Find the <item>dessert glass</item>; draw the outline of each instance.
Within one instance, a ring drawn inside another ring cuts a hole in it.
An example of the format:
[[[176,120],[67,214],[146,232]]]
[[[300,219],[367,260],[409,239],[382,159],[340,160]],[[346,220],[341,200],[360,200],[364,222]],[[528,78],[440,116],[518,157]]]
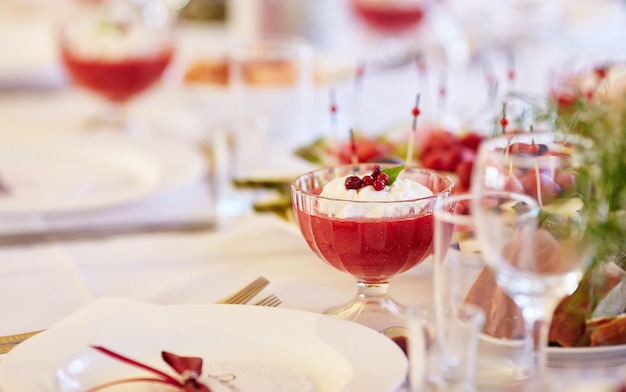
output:
[[[432,191],[432,195],[415,199],[401,200],[358,201],[324,197],[319,195],[323,187],[334,179],[351,175],[362,175],[371,173],[373,164],[337,166],[319,169],[299,176],[292,184],[292,199],[294,212],[303,237],[315,254],[332,267],[350,275],[357,281],[357,295],[348,303],[328,309],[325,313],[358,322],[379,330],[394,325],[402,325],[404,307],[392,299],[388,292],[391,279],[417,265],[431,255],[433,250],[433,206],[437,200],[448,196],[452,193],[453,182],[445,176],[434,171],[413,167],[404,168],[398,177],[414,181],[423,185]]]
[[[61,61],[72,82],[104,100],[108,105],[108,109],[103,116],[88,124],[95,128],[103,128],[126,129],[131,128],[124,115],[124,109],[129,102],[155,85],[159,82],[174,56],[175,36],[174,31],[176,19],[174,12],[163,0],[144,2],[136,2],[128,0],[77,1],[75,11],[60,23],[57,36]]]

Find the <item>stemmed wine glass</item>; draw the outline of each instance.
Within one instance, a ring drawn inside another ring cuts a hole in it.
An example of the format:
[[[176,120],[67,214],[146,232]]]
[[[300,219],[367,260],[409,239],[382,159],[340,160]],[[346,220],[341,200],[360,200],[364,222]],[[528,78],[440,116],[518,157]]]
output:
[[[416,182],[429,189],[428,196],[394,199],[385,197],[386,191],[374,195],[376,201],[349,200],[349,197],[332,197],[319,195],[323,187],[338,178],[342,187],[346,176],[363,176],[373,172],[373,163],[322,168],[299,176],[292,184],[293,209],[302,234],[307,243],[317,256],[336,269],[352,276],[356,281],[358,289],[357,295],[349,303],[326,310],[327,314],[355,321],[379,330],[395,325],[402,325],[404,307],[392,299],[388,293],[390,279],[417,265],[433,252],[433,207],[436,201],[449,195],[453,187],[452,181],[445,176],[434,171],[413,167],[404,167],[398,178],[408,182]]]
[[[587,140],[548,131],[544,132],[519,132],[502,135],[485,141],[480,147],[472,178],[473,212],[481,250],[498,283],[521,309],[527,332],[527,341],[531,350],[535,373],[534,382],[544,383],[539,390],[550,390],[549,382],[545,371],[549,328],[553,313],[560,300],[574,291],[592,259],[593,245],[588,236],[584,209],[594,206],[592,181],[593,167],[587,154],[592,151]],[[494,191],[506,192],[525,197],[515,202],[489,193]]]
[[[96,119],[92,126],[117,129],[128,127],[124,117],[123,108],[128,102],[158,82],[172,59],[174,48],[174,32],[175,16],[171,8],[162,0],[87,0],[75,2],[76,7],[70,15],[60,22],[57,36],[59,44],[61,60],[72,82],[105,100],[108,104],[108,110],[102,118]]]

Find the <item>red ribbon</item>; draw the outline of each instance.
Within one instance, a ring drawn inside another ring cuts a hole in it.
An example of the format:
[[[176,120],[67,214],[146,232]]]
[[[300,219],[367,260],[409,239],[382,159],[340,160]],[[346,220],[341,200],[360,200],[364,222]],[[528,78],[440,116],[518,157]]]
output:
[[[106,355],[125,363],[145,370],[157,376],[158,377],[141,377],[118,380],[99,385],[88,390],[87,392],[95,392],[114,385],[131,382],[153,382],[166,384],[178,387],[185,392],[211,392],[210,388],[198,380],[201,374],[203,361],[202,358],[194,357],[182,357],[162,350],[162,357],[164,361],[178,373],[181,377],[177,379],[157,369],[115,352],[102,346],[90,346],[93,348]]]

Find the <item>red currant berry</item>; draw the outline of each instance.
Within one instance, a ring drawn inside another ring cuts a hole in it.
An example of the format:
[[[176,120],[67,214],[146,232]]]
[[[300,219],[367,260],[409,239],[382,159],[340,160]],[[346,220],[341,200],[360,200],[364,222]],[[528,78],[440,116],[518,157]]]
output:
[[[381,172],[381,166],[379,165],[375,165],[373,168],[372,173],[372,177],[374,177],[376,179]]]
[[[385,184],[384,182],[380,180],[376,180],[373,185],[373,186],[376,191],[380,191],[384,189],[386,185]]]
[[[362,185],[363,187],[367,186],[372,185],[375,181],[374,177],[370,175],[366,175],[361,179]]]
[[[389,175],[387,173],[381,172],[378,177],[377,179],[380,181],[382,181],[386,186],[389,182]]]
[[[345,181],[345,185],[346,189],[358,189],[362,187],[362,182],[360,178],[356,176],[348,176]]]
[[[500,119],[500,124],[502,127],[506,127],[508,124],[508,120],[504,117]]]

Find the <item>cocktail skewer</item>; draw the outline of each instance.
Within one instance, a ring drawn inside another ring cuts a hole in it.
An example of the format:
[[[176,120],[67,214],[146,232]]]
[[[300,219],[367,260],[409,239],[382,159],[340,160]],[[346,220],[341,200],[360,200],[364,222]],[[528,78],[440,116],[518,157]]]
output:
[[[447,102],[447,95],[448,91],[447,80],[447,75],[446,71],[442,71],[439,75],[437,97],[437,121],[440,125],[444,120]]]
[[[503,102],[501,118],[500,117],[499,123],[501,127],[501,130],[502,134],[506,133],[506,128],[509,122],[506,116],[507,104],[506,100],[505,102]]]
[[[358,175],[359,171],[358,165],[359,163],[358,153],[355,134],[353,127],[349,130],[350,142],[350,149],[351,163],[354,167],[354,171],[355,175]]]
[[[416,136],[417,124],[417,119],[420,113],[419,104],[421,95],[418,93],[416,97],[415,105],[412,110],[413,119],[412,124],[411,134],[408,141],[407,155],[404,163],[409,167],[412,163],[414,145],[414,141]]]
[[[428,91],[428,72],[427,74],[428,69],[424,54],[420,53],[415,56],[416,68],[417,70],[418,84],[417,88],[423,91]]]
[[[508,89],[508,93],[513,93],[515,90],[515,84],[517,75],[516,74],[516,67],[515,56],[513,52],[507,52],[506,60],[507,72]]]
[[[366,65],[364,61],[360,61],[357,66],[355,74],[353,86],[352,105],[352,128],[358,130],[359,128],[359,117],[361,101],[363,78],[364,74]]]
[[[335,89],[331,88],[329,91],[329,105],[330,131],[330,144],[334,152],[333,156],[333,160],[332,164],[336,164],[340,162],[339,156],[340,150],[338,140],[338,120],[337,115],[338,109]]]

